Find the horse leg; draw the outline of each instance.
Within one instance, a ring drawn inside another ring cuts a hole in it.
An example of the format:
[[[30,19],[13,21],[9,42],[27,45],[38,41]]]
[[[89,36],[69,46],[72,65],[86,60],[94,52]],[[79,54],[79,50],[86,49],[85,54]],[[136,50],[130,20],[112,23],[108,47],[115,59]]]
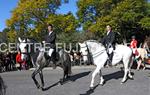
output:
[[[133,77],[131,73],[131,69],[133,62],[133,58],[131,57],[129,65],[128,76],[130,79],[133,79]]]
[[[99,72],[100,79],[100,83],[99,84],[103,86],[104,82],[104,81],[101,70]]]
[[[66,78],[67,80],[68,76],[68,66],[64,65],[66,64],[64,62],[63,71],[64,71],[62,80],[61,81],[61,85],[65,80]]]
[[[42,69],[44,68],[41,68],[41,70],[39,72],[40,77],[42,86],[42,89],[44,87],[45,83],[44,82],[43,73]]]
[[[146,66],[143,60],[143,70],[145,70]]]
[[[92,74],[92,78],[90,86],[91,89],[93,89],[94,85],[94,81],[95,77],[99,72],[100,71],[100,67],[97,66],[95,70]]]
[[[39,66],[32,74],[31,76],[35,84],[38,89],[40,88],[40,86],[38,82],[35,77],[40,71],[40,70]]]
[[[141,59],[141,64],[143,67],[143,69],[144,71],[146,67],[143,56]]]
[[[123,83],[127,80],[127,76],[129,69],[129,60],[128,59],[124,60],[126,59],[123,60],[124,66],[124,76],[121,82],[122,83]]]
[[[139,70],[141,65],[142,61],[140,58],[138,62],[137,60],[138,67],[137,65],[137,70]]]

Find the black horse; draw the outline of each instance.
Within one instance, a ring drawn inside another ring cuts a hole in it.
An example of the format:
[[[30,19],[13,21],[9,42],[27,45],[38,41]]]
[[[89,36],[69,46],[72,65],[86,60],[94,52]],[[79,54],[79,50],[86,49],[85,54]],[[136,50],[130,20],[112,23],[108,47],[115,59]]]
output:
[[[38,51],[34,52],[33,48],[34,48],[36,47],[31,47],[33,46],[34,46],[35,46],[33,42],[29,39],[25,41],[26,40],[23,40],[19,39],[20,43],[19,47],[21,51],[22,60],[26,59],[28,59],[24,57],[30,56],[29,60],[30,59],[31,59],[33,66],[36,68],[32,74],[32,78],[35,84],[38,89],[43,89],[44,85],[43,70],[43,68],[47,66],[48,64],[49,66],[50,61],[52,61],[52,63],[58,65],[63,68],[64,73],[63,76],[63,77],[60,82],[62,85],[62,83],[66,77],[67,79],[70,73],[71,75],[71,60],[69,54],[62,49],[57,52],[54,52],[52,55],[52,56],[51,60],[49,60],[47,60],[47,54],[43,49],[45,48],[41,47],[42,48]],[[23,52],[28,50],[23,50],[28,48],[29,49],[29,48],[28,46],[27,48],[27,43],[25,42],[31,43],[32,43],[32,44],[32,46],[31,46],[30,45],[31,50],[30,48],[30,53],[25,52]],[[41,82],[41,86],[39,83],[36,79],[35,77],[38,73],[40,76]],[[57,56],[54,56],[55,55]]]

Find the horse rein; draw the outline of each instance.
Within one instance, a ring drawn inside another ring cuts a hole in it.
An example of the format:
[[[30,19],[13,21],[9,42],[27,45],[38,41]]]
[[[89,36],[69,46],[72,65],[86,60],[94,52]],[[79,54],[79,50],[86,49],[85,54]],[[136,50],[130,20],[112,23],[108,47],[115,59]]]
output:
[[[94,58],[102,54],[105,50],[105,49],[101,51],[91,55],[93,58]],[[87,46],[83,47],[80,48],[87,48],[86,52],[87,50],[89,55],[89,52],[90,54],[87,43],[85,41],[85,45]],[[85,56],[87,56],[86,54]],[[83,56],[84,56],[84,55],[83,54]]]

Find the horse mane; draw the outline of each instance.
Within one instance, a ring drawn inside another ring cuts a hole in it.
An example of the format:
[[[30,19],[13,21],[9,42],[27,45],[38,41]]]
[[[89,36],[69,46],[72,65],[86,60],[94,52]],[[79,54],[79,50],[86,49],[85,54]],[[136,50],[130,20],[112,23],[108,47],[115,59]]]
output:
[[[104,45],[96,40],[88,40],[84,42],[93,42],[98,44],[102,46]]]
[[[33,43],[37,43],[38,41],[36,39],[32,38],[27,38],[27,42]]]

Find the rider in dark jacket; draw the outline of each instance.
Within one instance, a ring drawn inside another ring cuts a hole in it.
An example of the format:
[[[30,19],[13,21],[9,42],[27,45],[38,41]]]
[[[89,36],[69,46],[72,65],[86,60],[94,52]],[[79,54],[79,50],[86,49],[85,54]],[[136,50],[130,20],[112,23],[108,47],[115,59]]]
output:
[[[45,42],[43,43],[47,43],[49,48],[50,48],[48,52],[48,57],[46,57],[54,63],[54,68],[56,68],[55,60],[56,56],[56,46],[55,42],[56,38],[56,34],[53,30],[53,27],[50,23],[48,26],[48,33],[45,38]]]
[[[110,64],[112,62],[113,54],[113,52],[109,50],[109,48],[113,48],[114,51],[115,49],[115,34],[112,30],[110,25],[107,25],[106,27],[107,35],[105,35],[103,39],[102,38],[101,42],[105,47],[109,58]]]

